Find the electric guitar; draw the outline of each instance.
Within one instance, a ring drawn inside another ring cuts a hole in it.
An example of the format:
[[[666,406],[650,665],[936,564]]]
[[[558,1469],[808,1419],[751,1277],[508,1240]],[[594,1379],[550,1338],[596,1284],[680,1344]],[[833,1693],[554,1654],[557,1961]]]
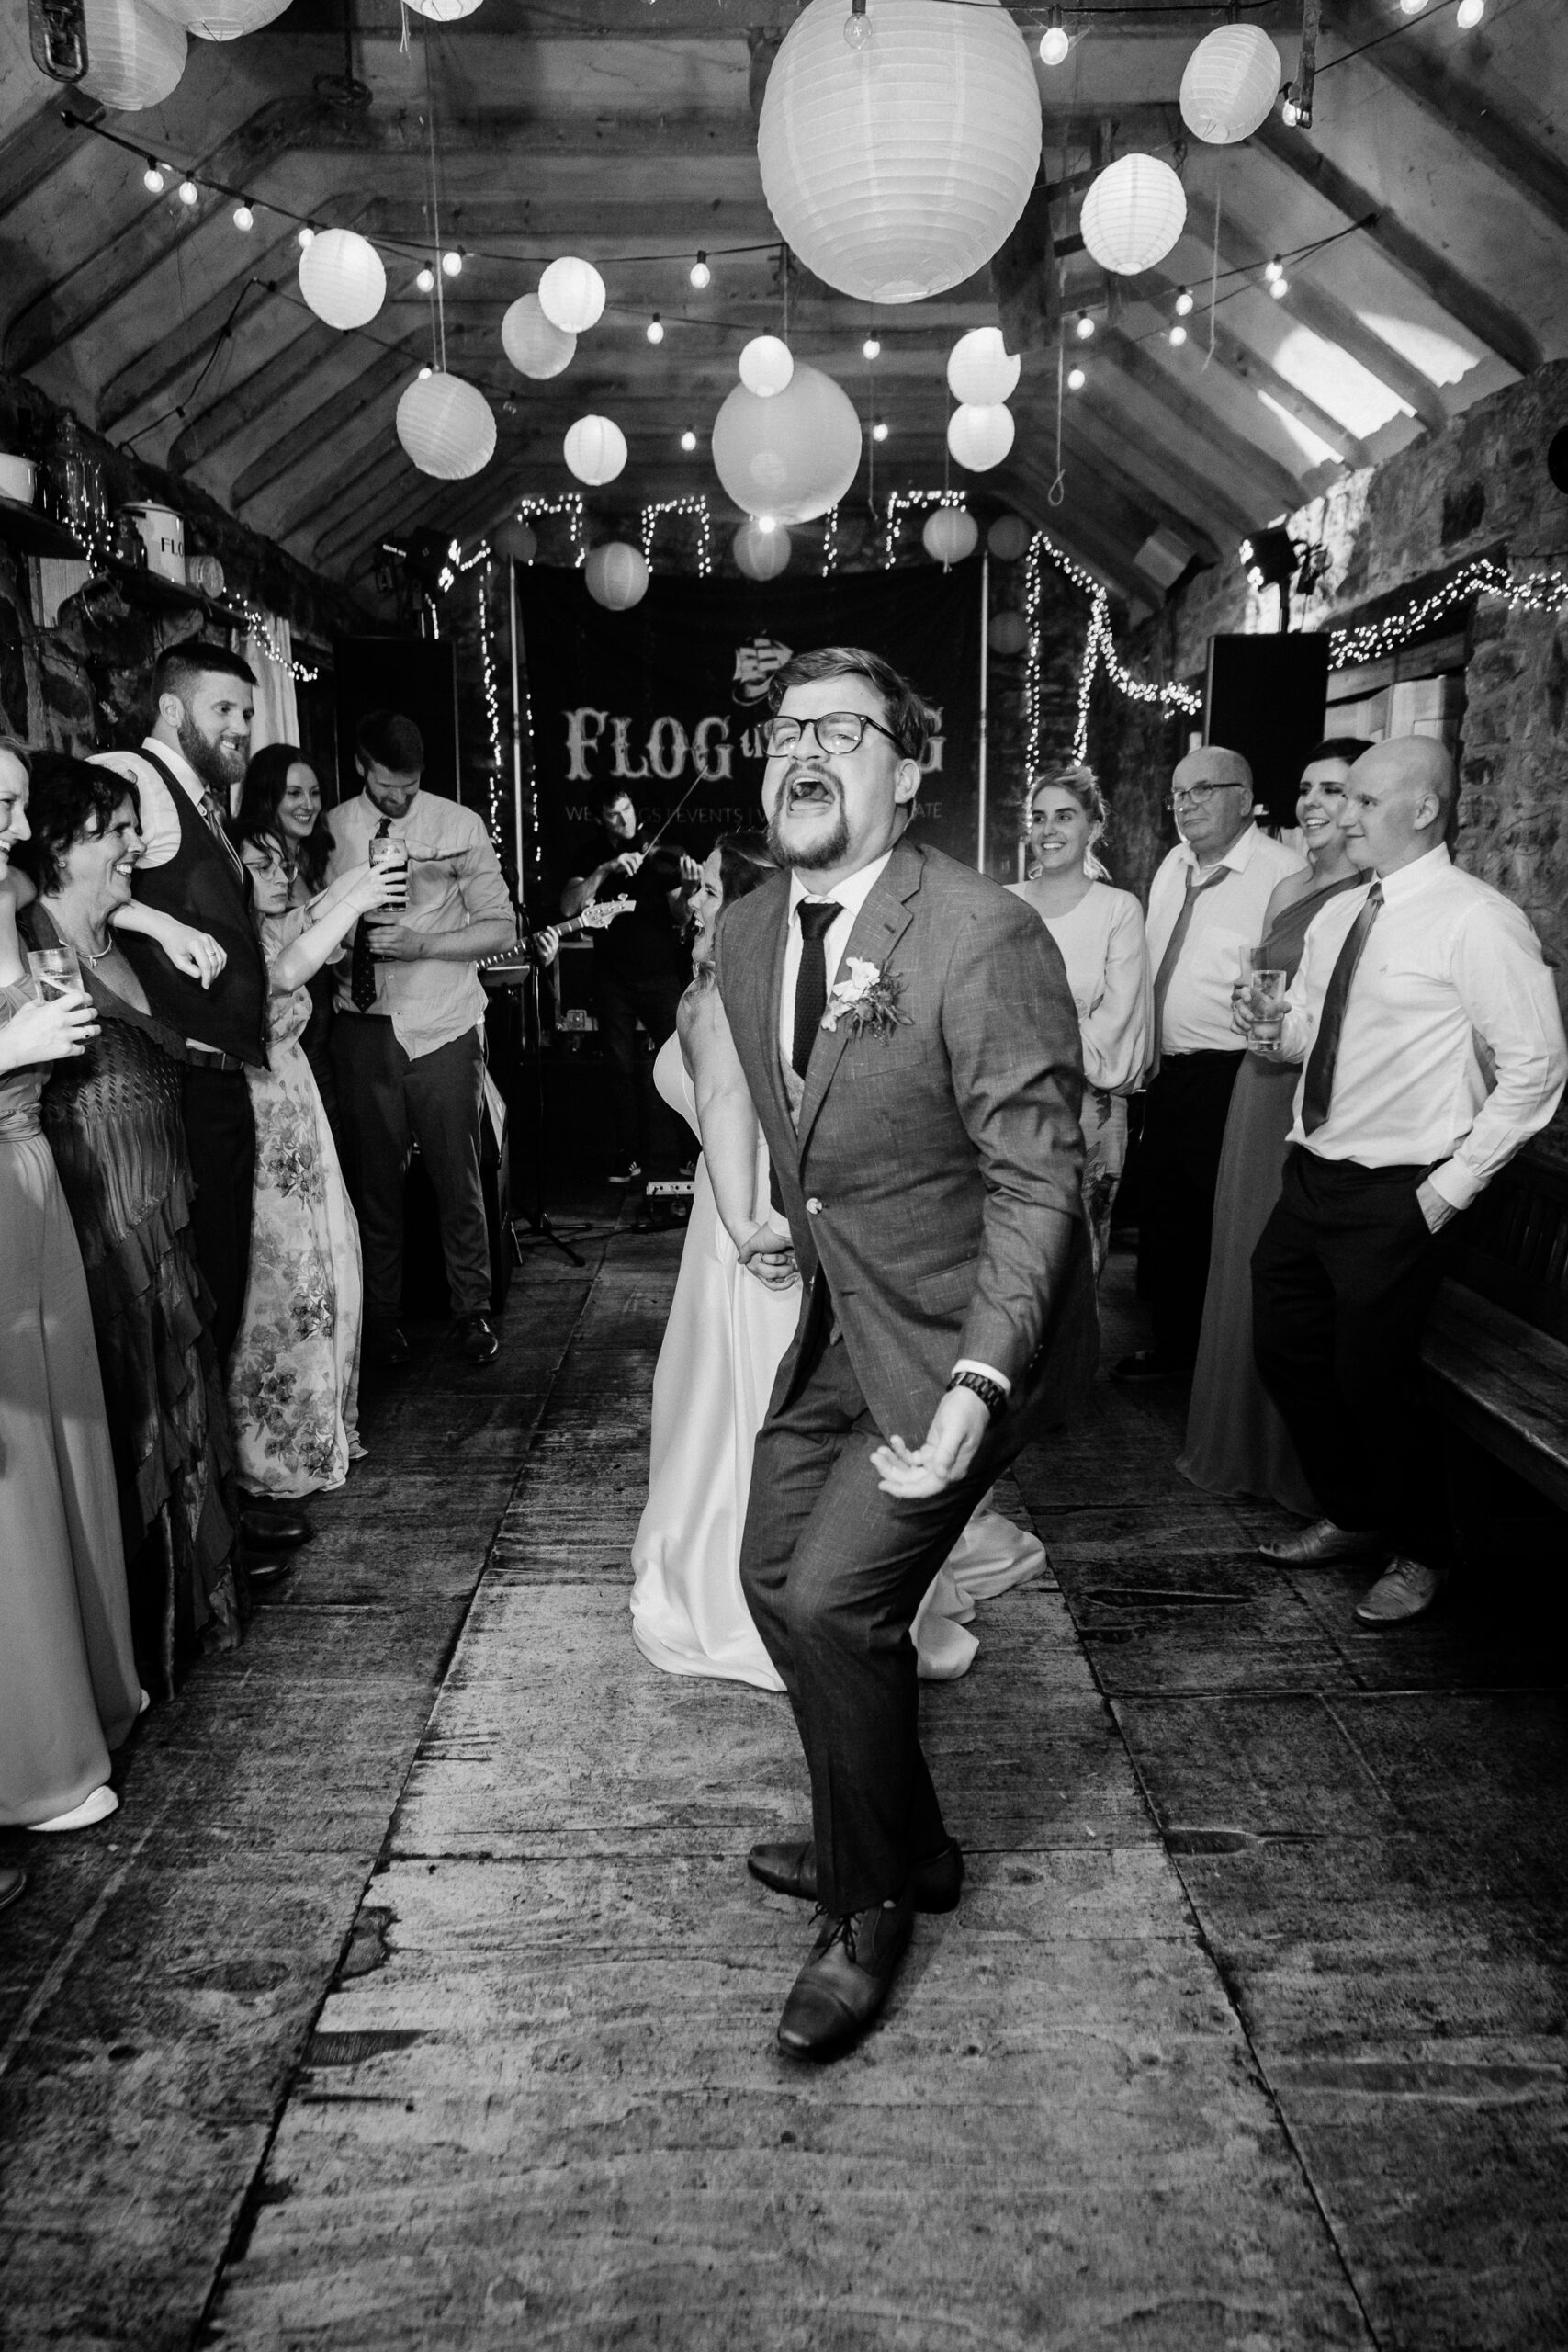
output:
[[[560,919],[547,925],[527,925],[525,935],[531,940],[547,928],[563,939],[579,933],[604,930],[620,916],[633,910],[637,903],[632,897],[621,897],[589,904],[576,917]],[[536,969],[532,959],[519,954],[520,943],[479,960],[478,969],[490,972],[498,981],[526,980]]]

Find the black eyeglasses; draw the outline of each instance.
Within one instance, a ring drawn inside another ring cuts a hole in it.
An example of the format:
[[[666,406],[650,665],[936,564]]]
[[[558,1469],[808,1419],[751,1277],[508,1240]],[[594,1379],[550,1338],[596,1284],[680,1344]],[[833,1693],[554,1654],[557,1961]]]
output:
[[[1251,790],[1239,783],[1217,783],[1188,787],[1173,788],[1166,806],[1173,811],[1184,804],[1190,803],[1201,807],[1206,806],[1216,793],[1230,790]]]
[[[777,716],[772,720],[769,737],[769,757],[781,756],[795,749],[809,728],[820,750],[829,756],[846,755],[859,749],[868,727],[883,734],[906,757],[897,738],[886,727],[862,712],[830,712],[818,718],[802,719],[792,716]]]

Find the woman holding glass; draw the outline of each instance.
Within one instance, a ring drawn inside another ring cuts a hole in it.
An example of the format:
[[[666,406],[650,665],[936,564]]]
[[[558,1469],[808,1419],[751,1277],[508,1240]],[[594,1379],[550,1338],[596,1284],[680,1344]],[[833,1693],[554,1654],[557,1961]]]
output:
[[[1176,1466],[1193,1483],[1213,1493],[1264,1496],[1309,1518],[1318,1511],[1293,1446],[1257,1373],[1252,1346],[1251,1255],[1279,1195],[1299,1069],[1247,1052],[1231,1096],[1217,1182],[1211,1257],[1201,1330],[1190,1392],[1185,1449]],[[1269,901],[1261,944],[1245,952],[1235,989],[1269,988],[1282,998],[1301,962],[1307,927],[1327,901],[1365,881],[1337,825],[1351,766],[1371,743],[1348,737],[1326,740],[1311,753],[1303,772],[1295,812],[1310,869],[1281,880]]]
[[[235,829],[240,837],[272,839],[281,847],[288,876],[290,906],[307,907],[324,891],[333,843],[316,773],[298,745],[275,743],[254,752],[246,768]],[[340,1137],[339,1114],[330,1046],[334,981],[325,967],[310,978],[310,1017],[299,1042],[307,1057],[336,1139]]]
[[[1007,887],[1034,910],[1050,932],[1061,954],[1081,1028],[1085,1080],[1081,1118],[1085,1145],[1084,1190],[1097,1278],[1108,1254],[1111,1214],[1126,1156],[1127,1096],[1143,1082],[1152,1038],[1152,987],[1141,909],[1133,895],[1113,887],[1095,851],[1107,825],[1108,809],[1092,769],[1077,763],[1045,774],[1032,786],[1027,806],[1028,880]]]

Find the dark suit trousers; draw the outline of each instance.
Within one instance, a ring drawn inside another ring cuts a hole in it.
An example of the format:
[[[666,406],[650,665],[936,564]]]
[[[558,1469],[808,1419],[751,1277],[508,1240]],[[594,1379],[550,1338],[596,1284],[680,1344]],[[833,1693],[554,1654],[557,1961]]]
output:
[[[416,1141],[434,1193],[452,1312],[459,1316],[491,1307],[491,1275],[480,1162],[485,1063],[482,1038],[477,1028],[413,1060],[396,1039],[391,1019],[339,1012],[332,1031],[332,1050],[345,1143],[344,1170],[360,1221],[367,1326],[382,1332],[398,1318],[401,1295],[406,1172]]]
[[[226,1368],[240,1328],[248,1280],[254,1204],[255,1127],[248,1082],[244,1072],[190,1065],[183,1072],[183,1117],[195,1188],[190,1222],[197,1261],[213,1300],[212,1336],[220,1364]]]
[[[908,1629],[925,1591],[998,1468],[989,1447],[981,1447],[985,1471],[930,1499],[904,1503],[881,1492],[868,1457],[882,1437],[866,1406],[844,1344],[827,1344],[794,1401],[767,1416],[758,1438],[741,1559],[741,1583],[755,1623],[790,1696],[810,1773],[819,1902],[833,1915],[858,1911],[900,1894],[915,1864],[940,1850],[948,1837],[919,1741],[918,1662]]]
[[[1417,1358],[1422,1330],[1441,1275],[1443,1255],[1415,1198],[1425,1167],[1364,1168],[1326,1160],[1298,1146],[1287,1152],[1280,1196],[1253,1255],[1254,1349],[1260,1374],[1286,1422],[1322,1512],[1347,1530],[1385,1530],[1394,1548],[1436,1567],[1446,1565],[1451,1543],[1442,1507],[1443,1474],[1419,1399]]]
[[[1215,1191],[1230,1101],[1242,1054],[1214,1051],[1167,1057],[1147,1090],[1139,1150],[1139,1286],[1149,1306],[1156,1350],[1179,1363],[1190,1363],[1196,1356],[1208,1277]]]
[[[683,1122],[661,1102],[653,1084],[650,1057],[639,1048],[635,1029],[639,1019],[656,1051],[674,1030],[683,983],[672,971],[628,977],[606,971],[601,960],[595,973],[595,996],[602,1046],[613,1068],[612,1102],[615,1153],[622,1165],[635,1157],[646,1175],[663,1180],[674,1177],[685,1155],[689,1132]]]

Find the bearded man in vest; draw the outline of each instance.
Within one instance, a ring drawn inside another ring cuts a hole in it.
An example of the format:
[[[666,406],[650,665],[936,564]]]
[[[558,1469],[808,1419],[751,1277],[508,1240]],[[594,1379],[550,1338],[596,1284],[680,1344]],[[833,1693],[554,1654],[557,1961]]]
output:
[[[150,941],[130,933],[122,943],[155,1014],[186,1041],[182,1110],[195,1186],[191,1225],[198,1262],[214,1302],[212,1338],[225,1369],[240,1327],[248,1280],[256,1139],[245,1065],[266,1068],[267,975],[251,910],[249,878],[225,828],[249,758],[255,678],[245,661],[221,645],[188,640],[164,648],[152,672],[153,724],[139,750],[97,755],[137,788],[145,851],[130,881],[137,900],[206,933],[222,952],[222,967],[208,985],[174,969]],[[248,1494],[242,1497],[242,1527],[254,1576],[262,1566],[256,1553],[273,1554],[305,1540],[312,1530],[300,1510]]]

